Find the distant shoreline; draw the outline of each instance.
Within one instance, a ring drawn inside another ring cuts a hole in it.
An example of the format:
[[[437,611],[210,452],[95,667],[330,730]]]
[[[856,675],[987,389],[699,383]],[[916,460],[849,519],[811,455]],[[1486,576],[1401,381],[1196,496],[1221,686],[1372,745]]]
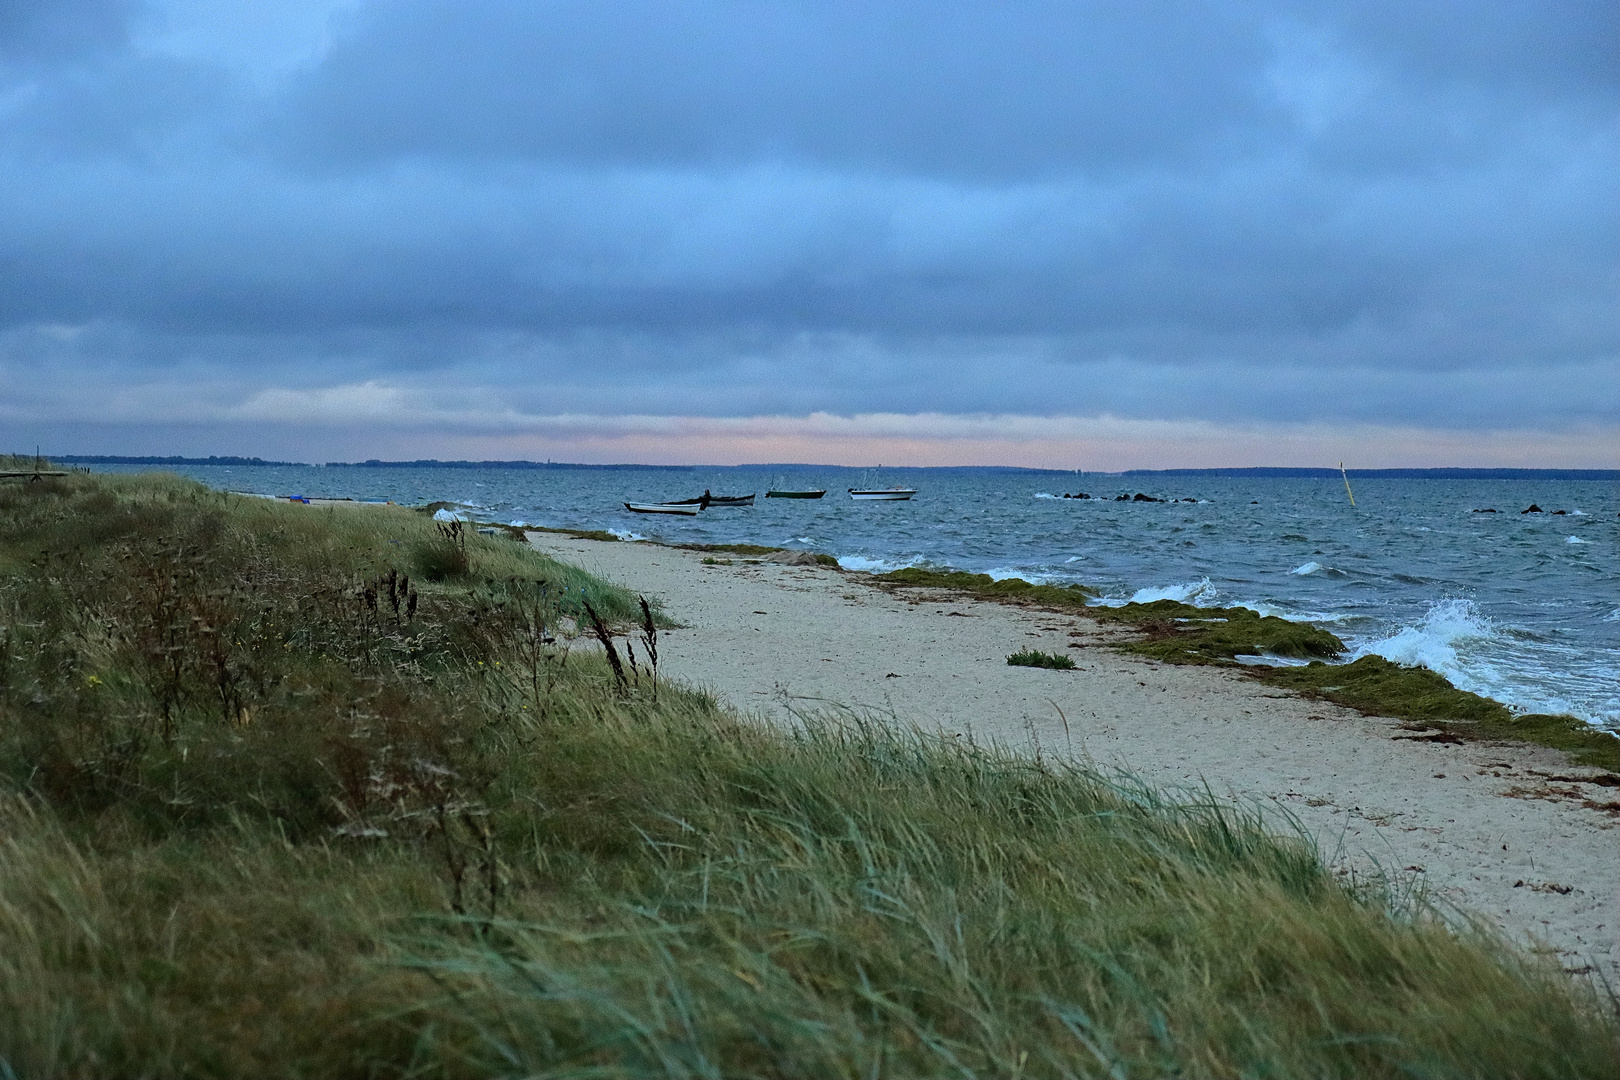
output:
[[[557,470],[646,470],[672,472],[729,469],[745,470],[774,469],[787,471],[861,468],[856,466],[797,463],[769,463],[730,465],[669,465],[630,463],[604,464],[517,460],[419,460],[307,463],[232,456],[187,457],[175,456],[67,455],[43,455],[52,461],[66,464],[171,465],[231,467],[336,468],[376,469],[409,468]],[[1339,469],[1320,467],[1270,467],[1143,469],[1109,472],[987,465],[983,466],[883,466],[885,472],[943,471],[975,471],[1033,475],[1117,477],[1122,478],[1170,477],[1318,479],[1339,477]],[[1620,481],[1620,469],[1441,468],[1346,469],[1347,476],[1359,479],[1546,480]]]

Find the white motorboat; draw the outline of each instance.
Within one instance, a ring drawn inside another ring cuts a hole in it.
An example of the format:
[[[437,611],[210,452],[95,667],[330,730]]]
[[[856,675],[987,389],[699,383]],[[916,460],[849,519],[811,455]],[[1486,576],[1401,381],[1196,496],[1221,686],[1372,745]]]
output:
[[[909,500],[917,493],[917,489],[897,487],[880,489],[847,489],[853,500],[874,501],[902,501]]]
[[[696,516],[701,508],[695,503],[687,504],[671,504],[663,503],[651,504],[626,502],[622,504],[631,512],[657,514],[668,514],[684,516]]]

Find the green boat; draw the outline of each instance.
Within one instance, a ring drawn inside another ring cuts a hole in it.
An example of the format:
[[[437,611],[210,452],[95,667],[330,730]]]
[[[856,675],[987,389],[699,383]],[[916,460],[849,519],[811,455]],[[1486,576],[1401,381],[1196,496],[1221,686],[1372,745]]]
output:
[[[765,498],[819,499],[826,494],[826,490],[771,490],[766,492]]]

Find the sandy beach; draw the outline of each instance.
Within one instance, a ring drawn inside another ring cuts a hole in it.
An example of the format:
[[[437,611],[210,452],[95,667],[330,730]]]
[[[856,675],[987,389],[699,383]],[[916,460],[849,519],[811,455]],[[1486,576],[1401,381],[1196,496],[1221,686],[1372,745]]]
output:
[[[607,543],[531,531],[530,542],[549,554],[661,601],[682,627],[659,635],[663,673],[705,689],[745,713],[787,723],[795,713],[840,706],[871,711],[903,724],[1034,753],[1082,757],[1163,788],[1193,788],[1270,809],[1279,830],[1296,820],[1340,873],[1358,873],[1377,865],[1425,888],[1432,896],[1489,920],[1520,942],[1554,950],[1569,971],[1601,973],[1620,986],[1620,793],[1554,751],[1528,746],[1421,742],[1399,723],[1281,692],[1227,670],[1164,665],[1104,648],[1110,631],[1085,618],[913,590],[893,596],[835,568],[762,564],[704,565],[702,553],[644,543]],[[1070,654],[1079,664],[1074,672],[1009,667],[1005,656],[1024,647]]]

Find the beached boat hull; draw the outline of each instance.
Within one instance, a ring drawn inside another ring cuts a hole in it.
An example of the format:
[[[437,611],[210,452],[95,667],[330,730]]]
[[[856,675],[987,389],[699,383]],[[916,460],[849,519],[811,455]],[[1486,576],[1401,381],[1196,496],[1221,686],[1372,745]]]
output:
[[[811,499],[820,499],[826,494],[826,490],[773,490],[767,492],[765,498]]]
[[[893,489],[848,489],[852,499],[862,501],[904,501],[909,500],[917,493],[916,489],[891,488]]]
[[[637,513],[678,515],[683,516],[696,516],[699,512],[698,505],[643,504],[627,502],[623,504],[627,510]]]

